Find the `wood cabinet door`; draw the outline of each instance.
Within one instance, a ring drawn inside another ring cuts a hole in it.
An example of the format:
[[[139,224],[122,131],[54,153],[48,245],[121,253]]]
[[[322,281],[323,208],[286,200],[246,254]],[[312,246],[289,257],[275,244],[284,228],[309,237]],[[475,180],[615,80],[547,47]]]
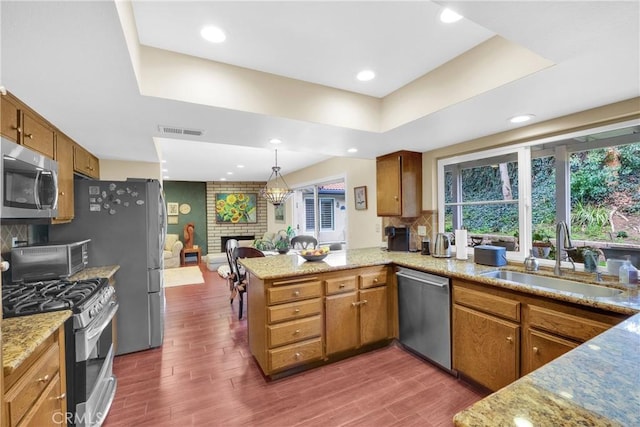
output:
[[[359,303],[360,313],[360,341],[361,345],[377,342],[388,338],[388,313],[387,290],[386,286],[361,290]]]
[[[325,304],[326,332],[326,351],[327,355],[358,348],[358,303],[356,291],[351,293],[341,294],[325,297]]]
[[[401,159],[400,155],[391,155],[376,159],[376,178],[377,188],[376,192],[377,208],[377,216],[402,216],[402,202],[401,198],[402,194],[401,171]]]
[[[497,318],[456,304],[453,311],[453,367],[461,373],[490,389],[495,391],[515,381],[519,376],[519,370],[520,326]]]
[[[99,178],[99,167],[97,158],[90,153],[78,144],[74,144],[74,170],[77,172],[89,177]]]
[[[19,115],[19,110],[16,104],[15,104],[5,96],[0,96],[0,134],[10,140],[18,144],[20,139]]]
[[[23,144],[28,147],[54,160],[54,131],[43,123],[37,118],[24,111],[23,114]]]
[[[57,373],[55,378],[44,392],[32,410],[23,421],[20,425],[37,426],[59,426],[66,425],[66,415],[63,410],[66,406],[63,402],[66,398],[61,389],[61,381],[60,377]]]
[[[58,213],[56,220],[62,221],[74,218],[74,194],[73,171],[73,142],[63,134],[57,134],[56,145],[56,159],[58,163],[58,183],[59,187],[58,204]]]
[[[525,339],[526,347],[523,348],[524,358],[522,375],[526,375],[578,346],[578,344],[562,338],[531,329],[527,329]]]

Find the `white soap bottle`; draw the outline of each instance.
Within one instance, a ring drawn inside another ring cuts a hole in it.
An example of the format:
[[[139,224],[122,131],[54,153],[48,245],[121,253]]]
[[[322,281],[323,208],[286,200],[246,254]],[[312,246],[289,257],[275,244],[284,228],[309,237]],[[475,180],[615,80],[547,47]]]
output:
[[[638,270],[631,264],[629,255],[625,261],[620,267],[619,270],[619,282],[627,288],[628,296],[629,302],[636,297],[638,285]]]

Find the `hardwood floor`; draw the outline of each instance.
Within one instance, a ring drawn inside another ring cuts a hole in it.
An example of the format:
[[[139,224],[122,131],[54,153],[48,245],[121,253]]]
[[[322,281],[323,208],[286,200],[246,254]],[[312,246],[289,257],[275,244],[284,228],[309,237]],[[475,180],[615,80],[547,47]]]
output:
[[[252,358],[248,348],[246,319],[237,320],[237,300],[230,307],[228,289],[225,281],[202,266],[206,284],[166,288],[167,307],[164,344],[162,348],[116,357],[114,367],[118,382],[116,397],[105,422],[104,427],[129,426],[279,426],[450,426],[454,414],[485,396],[485,392],[477,390],[396,346],[391,346],[279,380],[267,381]]]

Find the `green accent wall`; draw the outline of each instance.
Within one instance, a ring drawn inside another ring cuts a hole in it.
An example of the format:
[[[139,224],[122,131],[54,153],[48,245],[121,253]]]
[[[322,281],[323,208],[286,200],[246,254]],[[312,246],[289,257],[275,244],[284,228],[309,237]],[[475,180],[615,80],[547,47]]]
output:
[[[201,248],[202,257],[207,254],[207,230],[206,207],[206,182],[163,181],[163,186],[166,203],[177,203],[180,205],[187,204],[191,206],[191,211],[187,214],[178,213],[178,224],[168,224],[168,234],[179,234],[181,242],[184,242],[184,227],[188,222],[193,222],[195,226],[194,233],[194,244]]]

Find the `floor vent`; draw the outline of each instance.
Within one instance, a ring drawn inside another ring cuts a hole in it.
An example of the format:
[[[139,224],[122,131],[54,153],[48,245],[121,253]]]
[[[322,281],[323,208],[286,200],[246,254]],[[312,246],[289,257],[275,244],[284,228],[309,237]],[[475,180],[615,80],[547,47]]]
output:
[[[158,127],[160,134],[171,135],[179,135],[198,136],[202,136],[204,132],[203,130],[182,128],[170,126],[159,125]]]

